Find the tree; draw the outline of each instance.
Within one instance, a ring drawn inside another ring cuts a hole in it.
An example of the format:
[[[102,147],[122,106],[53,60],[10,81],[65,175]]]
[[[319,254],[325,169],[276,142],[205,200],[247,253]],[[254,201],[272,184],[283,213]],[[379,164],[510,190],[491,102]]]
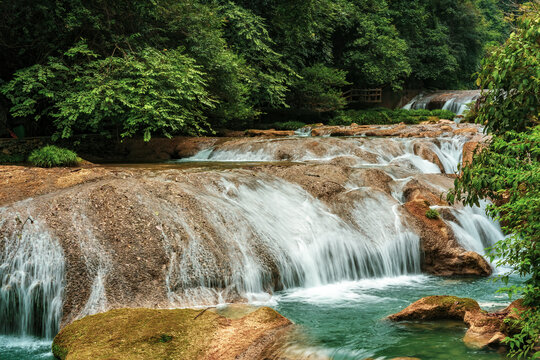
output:
[[[530,355],[540,338],[540,139],[540,45],[540,1],[522,7],[523,14],[515,23],[516,28],[506,43],[497,49],[484,61],[478,76],[478,85],[483,88],[486,101],[478,111],[478,121],[486,125],[486,130],[493,135],[486,149],[478,151],[471,163],[462,169],[462,174],[455,182],[455,189],[448,194],[449,201],[463,200],[467,204],[477,204],[480,198],[490,199],[495,203],[487,208],[488,214],[500,221],[508,237],[498,242],[488,253],[499,265],[510,267],[512,272],[525,278],[524,286],[507,286],[503,289],[511,295],[519,293],[530,310],[521,313],[513,325],[519,329],[516,334],[504,340],[511,348],[510,354],[521,358]],[[509,273],[500,278],[508,285]]]

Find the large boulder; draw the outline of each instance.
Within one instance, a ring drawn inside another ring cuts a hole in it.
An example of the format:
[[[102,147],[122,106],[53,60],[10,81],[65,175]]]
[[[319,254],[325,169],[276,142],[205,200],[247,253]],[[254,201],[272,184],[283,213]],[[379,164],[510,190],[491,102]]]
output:
[[[165,310],[141,309],[120,309],[86,317],[67,326],[55,337],[52,347],[54,356],[62,360],[93,359],[187,359],[207,360],[214,359],[257,359],[270,358],[280,342],[292,327],[292,323],[271,308],[261,308],[238,319],[227,318],[211,311],[185,309]]]
[[[412,321],[419,320],[423,321],[436,320],[458,320],[462,321],[467,325],[468,329],[463,339],[466,345],[474,348],[495,347],[500,347],[503,339],[515,332],[515,329],[511,329],[504,320],[507,318],[517,316],[516,311],[523,311],[524,308],[520,300],[515,301],[506,308],[496,312],[490,313],[482,310],[475,300],[467,298],[461,298],[453,296],[428,296],[415,302],[399,312],[388,317],[390,321]]]
[[[424,256],[422,270],[429,273],[440,276],[452,276],[456,275],[477,276],[489,276],[492,272],[491,266],[482,256],[472,251],[466,251],[457,241],[452,230],[441,218],[434,219],[430,219],[425,215],[430,208],[432,199],[422,195],[422,191],[417,191],[411,190],[409,200],[405,205],[407,212],[411,215],[414,220],[414,224],[421,239],[421,245]]]

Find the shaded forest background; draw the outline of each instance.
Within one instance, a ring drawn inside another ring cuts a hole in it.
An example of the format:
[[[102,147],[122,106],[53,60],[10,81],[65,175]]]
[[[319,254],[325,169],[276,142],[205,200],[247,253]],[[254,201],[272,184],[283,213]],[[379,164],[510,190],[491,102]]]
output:
[[[1,127],[31,120],[34,133],[64,138],[80,133],[116,134],[122,137],[142,134],[148,140],[152,135],[203,134],[222,127],[239,128],[256,125],[268,114],[293,112],[329,113],[346,106],[341,92],[348,87],[362,88],[381,87],[398,90],[404,87],[457,89],[473,87],[472,75],[490,46],[504,42],[511,30],[511,25],[503,19],[517,9],[513,1],[481,0],[244,0],[230,1],[206,0],[17,0],[0,0],[0,113]]]

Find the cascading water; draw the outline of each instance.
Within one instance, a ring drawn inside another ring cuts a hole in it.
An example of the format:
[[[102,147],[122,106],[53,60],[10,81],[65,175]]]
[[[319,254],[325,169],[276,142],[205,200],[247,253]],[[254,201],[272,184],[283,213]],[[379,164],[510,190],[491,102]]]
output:
[[[485,213],[485,208],[488,202],[482,202],[480,207],[472,207],[468,206],[461,209],[451,209],[451,213],[455,216],[457,222],[451,221],[449,222],[458,240],[463,247],[468,250],[474,251],[480,254],[485,254],[484,249],[491,247],[498,241],[505,237],[501,230],[500,225],[487,217]]]
[[[164,253],[164,289],[171,306],[198,306],[239,301],[272,304],[292,318],[299,317],[302,323],[311,323],[301,316],[307,314],[327,325],[324,314],[334,314],[338,320],[334,327],[351,326],[351,317],[364,328],[354,328],[359,339],[369,326],[384,326],[380,319],[417,298],[419,288],[431,295],[447,284],[421,274],[421,254],[420,239],[406,210],[404,190],[411,181],[422,181],[442,192],[448,188],[448,177],[440,173],[452,174],[456,172],[466,138],[443,136],[437,139],[363,138],[304,138],[246,141],[207,149],[184,161],[271,162],[286,160],[303,164],[280,164],[276,167],[305,166],[302,175],[318,177],[307,168],[345,163],[352,170],[339,200],[345,204],[329,203],[316,198],[304,188],[271,172],[240,169],[208,172],[209,179],[183,177],[178,171],[151,177],[155,188],[147,181],[133,195],[135,209],[148,212],[156,224],[147,225],[158,239],[156,244]],[[35,222],[16,223],[17,213],[0,208],[0,281],[0,332],[19,335],[34,334],[50,338],[56,333],[61,319],[64,276],[64,253],[43,219],[35,215]],[[82,259],[89,278],[87,298],[81,304],[79,315],[83,316],[106,310],[114,301],[114,296],[107,292],[108,281],[116,275],[115,261],[95,219],[87,212],[93,207],[79,205],[73,207],[70,228],[75,229]],[[481,253],[503,236],[498,225],[487,218],[481,208],[450,208],[451,220],[446,220],[463,248]],[[345,349],[313,351],[341,358],[375,357],[375,352],[348,348],[355,341],[348,338]],[[370,187],[362,176],[381,173],[380,187]],[[418,148],[435,154],[441,164],[430,161]],[[158,190],[164,188],[175,196],[164,198]],[[364,343],[372,343],[375,334],[367,334]],[[385,303],[392,307],[379,309],[376,304]],[[334,333],[323,328],[323,336]],[[352,332],[346,329],[339,338]],[[4,342],[0,336],[0,352]],[[143,191],[148,186],[152,191]]]
[[[64,261],[62,248],[48,233],[45,227],[37,221],[19,214],[10,214],[0,208],[0,229],[5,231],[3,237],[3,249],[0,255],[0,334],[36,335],[51,338],[58,332],[62,312],[62,306],[64,267]],[[7,219],[19,219],[11,221]],[[8,231],[8,225],[12,230]]]
[[[420,94],[412,99],[409,103],[408,103],[402,108],[407,110],[416,109],[441,109],[453,111],[456,115],[463,115],[468,109],[468,105],[476,101],[481,96],[481,92],[478,90],[466,90],[464,91],[442,91],[426,94]]]
[[[211,148],[202,150],[192,157],[179,160],[177,162],[269,162],[285,160],[299,162],[316,162],[331,161],[337,158],[346,157],[354,159],[357,167],[368,166],[385,167],[389,165],[394,165],[409,169],[412,173],[416,172],[425,173],[441,173],[441,169],[435,164],[414,153],[414,145],[418,143],[426,143],[437,156],[443,166],[445,174],[454,174],[457,170],[461,157],[463,146],[467,139],[463,137],[442,137],[437,139],[404,139],[392,138],[388,139],[368,138],[331,139],[335,143],[328,145],[325,141],[320,139],[314,140],[317,147],[316,153],[299,143],[303,139],[288,139],[260,142],[252,142],[228,148]]]
[[[167,281],[170,299],[181,305],[194,305],[230,300],[236,295],[253,300],[259,294],[281,288],[310,287],[347,280],[356,280],[364,278],[396,276],[420,272],[419,236],[407,230],[399,212],[398,203],[390,197],[381,193],[365,194],[352,211],[353,224],[349,224],[333,213],[325,205],[298,186],[273,178],[259,179],[255,183],[236,177],[230,180],[224,179],[219,187],[207,187],[205,192],[198,191],[195,195],[206,216],[206,221],[212,228],[204,232],[194,229],[197,225],[188,217],[174,216],[174,221],[183,228],[189,239],[167,239],[168,248],[171,252]],[[158,213],[167,212],[167,204],[149,204]]]

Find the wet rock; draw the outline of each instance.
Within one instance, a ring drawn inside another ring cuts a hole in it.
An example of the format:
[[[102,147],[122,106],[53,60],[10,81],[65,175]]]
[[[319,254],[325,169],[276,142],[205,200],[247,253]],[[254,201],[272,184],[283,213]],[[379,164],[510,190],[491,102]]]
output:
[[[418,320],[441,320],[446,319],[463,320],[467,312],[476,312],[480,311],[480,307],[476,301],[468,298],[460,298],[453,296],[430,296],[418,300],[401,311],[388,317],[391,321]]]
[[[466,345],[474,348],[495,347],[502,347],[502,340],[517,330],[511,330],[505,322],[506,318],[517,316],[515,311],[522,311],[525,309],[520,300],[515,301],[506,308],[496,312],[490,313],[482,310],[475,300],[467,298],[460,298],[453,296],[430,296],[418,300],[401,311],[388,317],[390,321],[433,320],[443,320],[447,319],[463,321],[467,325],[468,329],[463,339]]]
[[[435,152],[431,147],[432,145],[429,143],[419,142],[414,144],[413,148],[414,154],[418,155],[424,159],[429,161],[437,165],[443,174],[444,172],[444,167],[439,158]]]
[[[291,136],[295,135],[293,130],[277,130],[273,129],[267,130],[259,130],[249,129],[251,130],[246,130],[246,135],[252,137],[276,137]]]
[[[405,205],[406,210],[414,218],[417,231],[421,239],[421,246],[423,251],[424,257],[422,265],[422,270],[435,275],[444,276],[464,275],[473,276],[489,276],[492,272],[491,266],[483,257],[476,253],[471,251],[466,251],[457,241],[450,227],[441,219],[427,219],[426,214],[435,198],[424,197],[419,189],[409,191],[414,195],[408,195],[413,200],[409,200]]]
[[[160,358],[204,360],[217,359],[271,359],[276,346],[292,328],[291,322],[270,308],[261,308],[238,319],[229,319],[210,311],[186,309],[168,310],[134,309],[120,309],[86,317],[67,326],[55,337],[52,347],[54,356],[60,359],[149,359]]]

